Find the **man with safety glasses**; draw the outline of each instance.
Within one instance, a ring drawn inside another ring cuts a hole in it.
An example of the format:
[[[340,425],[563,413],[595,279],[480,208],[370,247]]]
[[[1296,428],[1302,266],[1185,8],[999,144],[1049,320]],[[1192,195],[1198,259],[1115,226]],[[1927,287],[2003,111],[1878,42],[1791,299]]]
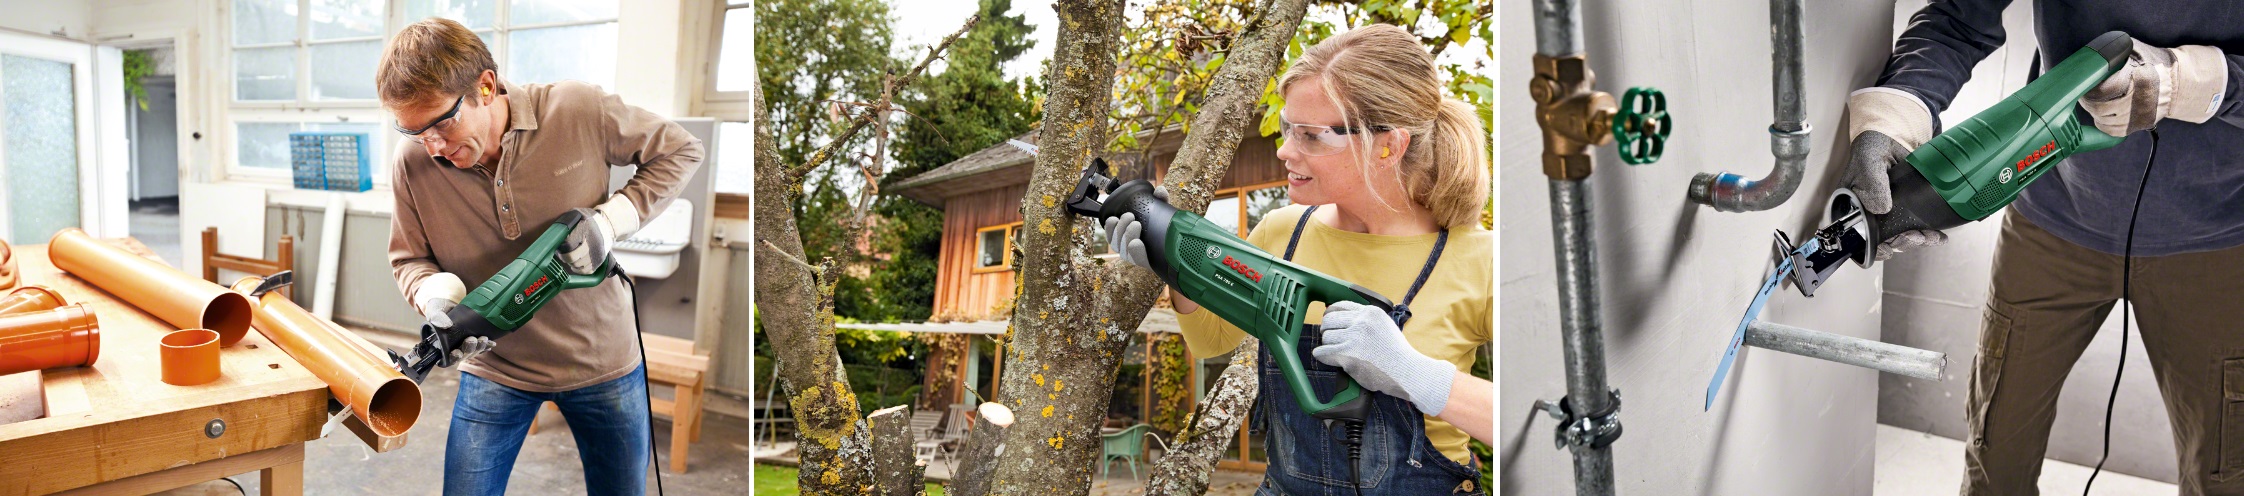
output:
[[[432,18],[404,28],[388,43],[375,76],[380,100],[403,136],[390,166],[395,204],[389,251],[393,274],[408,301],[426,316],[441,315],[528,247],[551,221],[574,209],[587,217],[573,236],[569,259],[598,263],[610,244],[638,230],[642,219],[662,210],[704,160],[703,144],[678,125],[584,82],[512,84],[501,79],[488,49],[472,31],[451,20]],[[504,348],[478,338],[440,363],[463,371],[445,454],[445,494],[502,494],[528,428],[543,402],[556,403],[572,429],[590,494],[642,494],[650,461],[648,399],[631,298],[622,282],[611,278],[597,287],[560,292],[534,318],[506,337]],[[639,169],[620,191],[609,192],[610,166],[638,165]]]

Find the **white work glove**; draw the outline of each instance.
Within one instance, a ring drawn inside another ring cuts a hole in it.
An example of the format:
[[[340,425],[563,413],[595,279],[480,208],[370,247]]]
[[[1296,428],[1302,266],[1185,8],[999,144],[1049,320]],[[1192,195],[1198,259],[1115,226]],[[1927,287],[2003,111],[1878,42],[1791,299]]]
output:
[[[1452,364],[1420,354],[1409,344],[1390,316],[1374,307],[1343,301],[1327,306],[1321,325],[1323,344],[1311,350],[1314,357],[1321,362],[1342,368],[1358,383],[1370,390],[1388,394],[1411,402],[1428,416],[1439,415],[1446,405],[1456,369]]]
[[[441,272],[424,278],[418,285],[413,293],[416,308],[428,323],[441,327],[450,328],[453,324],[446,314],[466,295],[466,289],[461,279],[449,272]]]
[[[421,301],[416,306],[428,324],[448,329],[454,325],[447,313],[458,305],[466,291],[464,284],[455,274],[443,272],[428,277],[421,281],[414,293]],[[471,337],[438,361],[440,367],[452,367],[495,347],[495,342],[485,337]]]
[[[1922,145],[1932,137],[1932,117],[1928,107],[1912,94],[1893,88],[1873,87],[1855,91],[1849,97],[1851,153],[1843,185],[1853,191],[1865,210],[1874,214],[1887,214],[1893,207],[1889,170],[1895,166],[1908,167],[1904,159],[1915,148]],[[1882,261],[1909,248],[1940,245],[1946,241],[1945,233],[1935,230],[1916,230],[1905,232],[1881,243],[1875,249],[1874,260]]]
[[[2129,134],[2154,127],[2160,119],[2169,118],[2192,123],[2203,123],[2212,117],[2223,100],[2228,68],[2223,51],[2212,46],[2190,45],[2170,49],[2152,46],[2136,41],[2125,65],[2083,97],[2079,104],[2094,117],[2096,127],[2105,134],[2123,137]]]
[[[622,240],[640,227],[637,209],[629,199],[619,194],[597,208],[584,208],[574,209],[586,217],[570,233],[563,245],[564,257],[572,273],[581,274],[591,274],[598,269],[600,264],[609,258],[614,242]]]
[[[1104,224],[1111,251],[1130,263],[1152,271],[1152,266],[1144,242],[1141,238],[1143,226],[1141,221],[1135,218],[1134,213],[1125,213],[1119,216],[1107,219]],[[1154,191],[1154,196],[1164,201],[1169,199],[1164,187],[1157,186]]]

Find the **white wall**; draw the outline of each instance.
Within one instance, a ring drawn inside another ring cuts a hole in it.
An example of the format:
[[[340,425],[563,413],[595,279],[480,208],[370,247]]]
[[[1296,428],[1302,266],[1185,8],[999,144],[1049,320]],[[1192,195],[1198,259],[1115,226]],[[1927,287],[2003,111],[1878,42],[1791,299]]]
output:
[[[1642,166],[1622,165],[1610,149],[1600,149],[1590,182],[1610,382],[1622,391],[1625,433],[1614,446],[1617,486],[1622,494],[1869,494],[1872,489],[1877,373],[1864,369],[1753,348],[1744,349],[1711,411],[1701,411],[1706,387],[1725,345],[1769,264],[1772,229],[1796,234],[1810,228],[1843,163],[1843,102],[1848,91],[1872,82],[1890,50],[1892,6],[1868,2],[1809,2],[1806,12],[1805,104],[1814,132],[1805,182],[1789,203],[1763,213],[1723,213],[1688,203],[1684,194],[1693,173],[1728,170],[1759,178],[1771,168],[1767,127],[1771,119],[1768,2],[1757,0],[1635,0],[1584,4],[1583,32],[1600,88],[1616,94],[1633,85],[1664,89],[1677,128],[1660,163]],[[1534,399],[1556,399],[1565,393],[1546,177],[1541,174],[1539,133],[1526,90],[1535,43],[1529,2],[1500,2],[1500,106],[1502,319],[1499,466],[1504,494],[1566,494],[1573,488],[1570,453],[1552,448],[1553,420],[1528,408]],[[1809,299],[1788,288],[1773,296],[1763,319],[1858,337],[1879,338],[1881,316],[1877,275],[1851,267]]]
[[[57,34],[76,39],[87,39],[93,16],[90,4],[77,1],[31,0],[0,0],[0,22],[0,26],[40,34]]]
[[[1968,432],[1964,412],[1995,247],[2004,212],[1947,232],[1950,241],[1942,247],[1914,251],[1885,263],[1884,334],[1893,343],[1948,353],[1951,362],[1947,381],[1930,381],[1894,376],[1880,378],[1878,418],[1882,423],[1964,440]],[[2125,377],[2113,415],[2111,457],[2105,469],[2166,482],[2176,482],[2175,449],[2165,408],[2139,336],[2130,334]],[[2102,415],[2110,392],[2112,371],[2119,363],[2119,313],[2115,310],[2065,380],[2046,457],[2083,465],[2095,466],[2103,447]],[[1976,66],[1971,79],[1941,118],[1946,123],[1960,122],[2024,85],[2037,50],[2029,3],[2015,3],[2004,13],[2008,44]],[[1925,5],[1924,0],[1903,0],[1895,7],[1894,28],[1898,34],[1911,14]]]

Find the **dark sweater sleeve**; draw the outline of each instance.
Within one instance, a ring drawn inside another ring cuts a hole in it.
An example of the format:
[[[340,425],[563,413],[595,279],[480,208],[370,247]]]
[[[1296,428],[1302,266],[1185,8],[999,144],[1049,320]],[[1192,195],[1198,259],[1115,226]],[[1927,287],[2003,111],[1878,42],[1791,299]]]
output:
[[[1891,56],[1876,85],[1899,89],[1917,96],[1933,113],[1936,132],[1939,127],[1938,116],[1950,103],[1961,86],[1969,79],[1973,67],[2006,40],[2001,14],[2011,0],[1936,0],[1911,16],[1908,27],[1898,36]],[[2238,80],[2232,76],[2232,85]]]
[[[2244,102],[2239,101],[2240,90],[2244,90],[2244,55],[2225,53],[2223,58],[2227,66],[2228,76],[2219,108],[2213,113],[2216,120],[2238,127],[2244,127]]]

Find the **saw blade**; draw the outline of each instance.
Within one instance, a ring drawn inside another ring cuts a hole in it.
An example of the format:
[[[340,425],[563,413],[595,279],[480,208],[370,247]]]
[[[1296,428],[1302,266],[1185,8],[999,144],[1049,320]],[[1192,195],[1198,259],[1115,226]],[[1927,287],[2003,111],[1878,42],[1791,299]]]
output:
[[[1723,384],[1746,334],[1747,328],[1751,322],[1755,321],[1769,298],[1791,272],[1795,256],[1813,252],[1821,246],[1817,239],[1810,237],[1800,246],[1787,252],[1780,236],[1777,267],[1758,289],[1728,342],[1708,387],[1702,411],[1709,411]]]

